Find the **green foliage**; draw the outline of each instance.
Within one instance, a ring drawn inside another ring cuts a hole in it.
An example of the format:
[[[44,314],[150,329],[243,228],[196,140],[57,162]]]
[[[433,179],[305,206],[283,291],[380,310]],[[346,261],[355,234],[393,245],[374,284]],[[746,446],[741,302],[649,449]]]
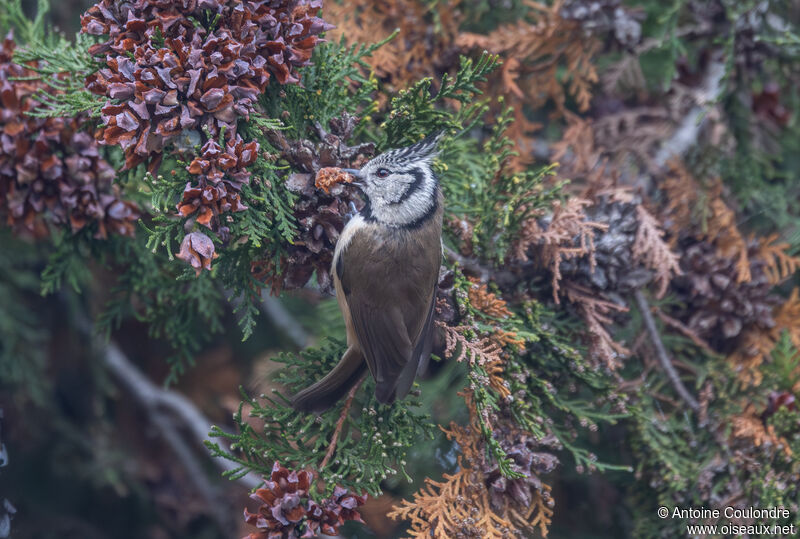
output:
[[[517,334],[526,340],[525,352],[509,361],[510,378],[516,381],[512,386],[512,394],[522,391],[526,398],[515,400],[514,411],[520,424],[534,434],[543,433],[542,427],[546,425],[573,458],[578,469],[592,470],[629,470],[628,466],[598,461],[596,456],[587,449],[587,440],[579,438],[579,430],[585,438],[588,431],[596,431],[600,424],[613,425],[629,416],[611,380],[588,364],[584,352],[574,345],[575,339],[569,318],[559,315],[539,302],[532,301],[525,304],[517,322]]]
[[[204,273],[197,277],[190,268],[173,264],[163,256],[155,256],[138,240],[117,239],[114,245],[116,251],[111,260],[128,260],[111,292],[111,299],[97,322],[98,330],[109,336],[111,331],[118,326],[124,317],[131,316],[147,324],[149,336],[153,338],[164,338],[175,352],[169,359],[170,371],[166,383],[173,383],[189,366],[194,364],[194,357],[203,347],[211,335],[222,330],[221,318],[224,313],[224,299],[212,276]],[[112,262],[111,269],[120,269]]]
[[[459,68],[455,76],[443,75],[436,94],[432,95],[432,79],[424,78],[407,89],[401,91],[392,99],[390,112],[387,119],[381,126],[383,132],[379,146],[387,149],[415,143],[426,136],[441,130],[465,132],[476,126],[488,109],[487,104],[476,98],[482,93],[475,85],[485,81],[487,76],[499,65],[499,57],[484,52],[477,61],[462,56]],[[444,106],[451,98],[462,105],[454,112]]]
[[[796,388],[800,387],[800,353],[794,345],[788,332],[784,331],[781,335],[771,353],[771,362],[766,364],[763,370],[766,380],[767,386],[775,388],[776,391],[782,391],[793,392]]]
[[[36,41],[42,39],[46,31],[45,18],[50,9],[50,5],[48,0],[37,0],[37,5],[36,14],[33,20],[29,19],[26,15],[23,8],[22,0],[5,0],[0,6],[0,30],[4,34],[10,30],[14,31],[17,42],[27,43]]]
[[[553,186],[549,180],[555,173],[555,165],[518,172],[510,171],[509,162],[514,155],[512,141],[505,136],[504,132],[511,120],[511,112],[508,108],[502,115],[498,117],[489,137],[482,144],[472,138],[460,137],[451,142],[442,153],[441,160],[444,164],[444,170],[440,171],[442,187],[446,196],[448,213],[455,217],[468,219],[473,224],[472,241],[481,257],[499,263],[503,261],[514,239],[518,237],[525,221],[550,209],[553,201],[562,197],[563,183]]]
[[[348,47],[343,39],[338,43],[325,43],[315,48],[312,65],[301,70],[303,85],[271,86],[261,99],[267,117],[284,119],[288,136],[292,138],[305,138],[316,123],[327,128],[328,121],[346,111],[352,114],[369,114],[374,107],[373,94],[377,88],[377,81],[371,73],[368,77],[362,74],[370,68],[363,60],[384,44],[395,37],[396,33],[373,45],[355,44]]]
[[[41,256],[34,247],[22,241],[12,238],[7,231],[0,231],[0,244],[4,245],[0,253],[0,305],[4,305],[0,312],[0,387],[20,390],[37,404],[43,404],[46,385],[44,374],[47,332],[43,328],[43,324],[39,317],[41,310],[36,308],[41,301],[37,296],[39,281],[37,269]]]
[[[47,32],[46,37],[28,41],[25,46],[16,51],[14,57],[16,62],[23,64],[37,63],[32,68],[50,88],[46,90],[39,90],[36,95],[40,105],[31,115],[42,117],[72,117],[84,113],[92,117],[99,117],[101,108],[106,102],[101,96],[93,94],[84,88],[84,78],[98,69],[98,64],[87,52],[89,47],[94,43],[94,39],[83,34],[78,34],[73,42],[54,32]]]
[[[405,459],[410,449],[423,440],[432,437],[434,429],[426,414],[417,409],[419,401],[413,394],[393,406],[380,405],[374,398],[374,382],[368,376],[361,389],[357,392],[348,414],[343,402],[322,414],[300,414],[289,406],[285,397],[279,393],[252,398],[243,393],[245,400],[233,418],[240,432],[230,435],[215,427],[210,435],[230,439],[232,452],[224,451],[218,444],[207,443],[213,454],[236,462],[241,467],[228,474],[232,479],[250,471],[268,476],[274,461],[291,464],[298,469],[309,465],[325,483],[325,491],[328,495],[336,484],[375,496],[381,493],[381,481],[398,473],[410,482],[405,466]],[[284,354],[275,360],[284,364],[275,381],[290,393],[306,387],[309,380],[321,378],[338,362],[345,349],[343,342],[332,339],[319,348],[306,350],[298,356]],[[334,453],[325,467],[320,469],[336,430],[340,430]],[[255,429],[245,416],[263,421],[264,427]]]
[[[0,30],[4,27],[14,30],[16,41],[23,46],[15,50],[14,59],[17,63],[26,65],[32,70],[50,87],[47,91],[39,90],[36,95],[40,105],[31,115],[43,117],[73,117],[82,113],[97,117],[104,102],[102,98],[91,93],[84,88],[84,78],[98,69],[99,65],[88,53],[88,49],[95,42],[93,38],[83,34],[78,34],[73,41],[54,31],[45,24],[45,19],[49,9],[49,2],[45,0],[38,0],[35,19],[31,20],[26,17],[21,6],[21,0],[12,0],[0,6]]]

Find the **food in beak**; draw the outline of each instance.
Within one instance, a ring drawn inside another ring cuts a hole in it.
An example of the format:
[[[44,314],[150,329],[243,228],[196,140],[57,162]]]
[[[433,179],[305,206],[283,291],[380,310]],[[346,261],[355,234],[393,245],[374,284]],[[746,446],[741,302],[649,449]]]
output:
[[[358,177],[357,175],[359,171],[355,169],[343,169],[336,167],[327,167],[320,169],[316,176],[315,183],[316,187],[323,190],[326,193],[330,193],[330,189],[335,185],[341,183],[353,183]]]

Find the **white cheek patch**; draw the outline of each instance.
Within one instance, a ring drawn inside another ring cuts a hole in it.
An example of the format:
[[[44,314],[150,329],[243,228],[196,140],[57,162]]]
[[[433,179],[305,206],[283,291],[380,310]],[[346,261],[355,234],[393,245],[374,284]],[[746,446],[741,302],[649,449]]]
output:
[[[382,200],[373,205],[373,215],[380,221],[386,224],[394,226],[402,226],[414,222],[419,219],[429,211],[432,204],[435,204],[435,180],[431,177],[426,177],[421,188],[416,190],[413,194],[400,204],[385,203]],[[403,188],[407,188],[407,184],[401,184]]]

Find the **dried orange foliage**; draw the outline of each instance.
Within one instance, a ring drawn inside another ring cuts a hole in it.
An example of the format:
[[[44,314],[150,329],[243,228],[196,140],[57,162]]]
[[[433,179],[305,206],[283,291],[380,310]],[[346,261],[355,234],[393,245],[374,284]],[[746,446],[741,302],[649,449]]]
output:
[[[516,332],[507,331],[497,328],[491,337],[503,348],[510,347],[514,347],[523,352],[525,348],[525,340],[519,337]]]
[[[433,63],[445,58],[457,58],[453,51],[459,23],[457,7],[460,1],[438,2],[433,3],[416,0],[388,0],[377,2],[370,0],[346,0],[340,3],[328,1],[325,5],[325,19],[337,27],[326,34],[330,40],[337,41],[343,36],[349,43],[374,43],[387,38],[396,29],[400,31],[395,38],[375,51],[370,58],[365,58],[379,78],[384,79],[395,89],[407,86],[423,77],[434,75],[439,68],[445,71],[454,66],[438,66]]]
[[[552,219],[547,229],[543,230],[534,217],[523,224],[519,237],[514,247],[514,253],[517,259],[527,261],[529,249],[535,245],[541,248],[536,252],[540,262],[554,274],[552,280],[554,300],[559,303],[558,294],[561,280],[560,265],[563,259],[589,255],[591,264],[594,268],[594,230],[607,230],[607,225],[589,220],[584,209],[592,203],[588,200],[573,196],[563,205],[559,200],[554,203]],[[573,240],[579,238],[577,247]]]
[[[759,368],[765,361],[769,360],[770,355],[782,333],[786,331],[795,347],[800,349],[800,289],[795,288],[785,302],[776,308],[773,317],[776,323],[772,329],[749,329],[743,336],[737,348],[728,358],[729,363],[737,370],[737,377],[743,384],[757,386],[761,383],[763,376]]]
[[[563,0],[557,0],[550,6],[529,0],[524,3],[531,9],[526,21],[521,20],[501,26],[488,35],[461,33],[455,42],[463,49],[484,49],[501,56],[503,63],[499,75],[490,82],[489,95],[504,95],[506,103],[514,107],[515,120],[510,127],[509,136],[519,144],[529,141],[530,132],[540,127],[524,117],[523,107],[540,108],[550,100],[555,104],[556,114],[564,114],[567,93],[574,97],[581,111],[588,110],[592,95],[591,88],[599,80],[592,59],[599,48],[599,42],[582,31],[578,22],[564,19],[560,16]],[[560,79],[564,77],[568,80],[566,92]],[[524,160],[518,159],[514,166],[523,166]]]
[[[501,539],[519,535],[518,530],[538,530],[543,537],[547,536],[553,513],[553,501],[550,495],[550,487],[543,483],[538,491],[534,491],[530,505],[526,507],[520,506],[508,496],[503,497],[503,506],[498,508],[492,505],[488,489],[488,479],[482,470],[481,464],[485,451],[481,442],[481,432],[474,406],[470,406],[471,394],[468,390],[463,395],[470,410],[470,427],[462,427],[452,422],[449,429],[442,429],[446,436],[457,443],[462,452],[458,459],[458,470],[454,475],[444,474],[441,482],[426,478],[424,487],[414,494],[411,501],[403,500],[388,516],[394,519],[408,520],[410,524],[410,538],[450,539],[456,537],[474,537]]]
[[[560,162],[571,152],[571,157],[568,167],[570,176],[585,176],[592,172],[601,160],[601,151],[596,148],[592,120],[572,113],[568,112],[564,114],[568,124],[560,140],[552,144],[551,161]]]
[[[475,282],[473,287],[468,290],[468,295],[471,305],[480,311],[490,316],[497,318],[508,318],[513,314],[508,310],[506,301],[499,298],[493,293],[489,291],[487,285]]]
[[[753,404],[747,404],[742,414],[732,418],[733,437],[747,440],[757,447],[768,446],[782,448],[786,456],[792,456],[792,451],[788,442],[782,437],[777,436],[772,425],[765,425],[763,420],[757,414]]]
[[[710,213],[707,224],[707,234],[723,256],[737,259],[738,282],[751,281],[750,263],[748,253],[747,242],[738,229],[736,214],[722,199],[722,182],[717,178],[709,194],[711,198],[708,205]]]
[[[663,212],[665,220],[672,234],[673,240],[677,240],[679,233],[687,227],[692,221],[692,217],[697,201],[697,195],[700,186],[680,161],[672,160],[669,164],[668,171],[665,178],[660,182],[660,186],[665,194],[666,200],[665,208]]]
[[[607,326],[611,325],[613,321],[611,317],[614,313],[627,312],[628,308],[614,303],[604,298],[591,289],[575,283],[567,283],[565,290],[568,300],[576,306],[587,325],[586,329],[591,337],[591,345],[590,352],[592,357],[602,362],[607,369],[614,370],[621,366],[621,358],[628,355],[630,351],[611,337]]]
[[[330,193],[330,188],[339,183],[351,183],[355,178],[350,174],[337,167],[325,167],[320,169],[315,178],[315,186],[326,193]]]
[[[670,249],[663,239],[664,233],[658,221],[641,204],[636,207],[638,227],[632,250],[634,260],[655,271],[655,281],[658,285],[657,297],[663,297],[673,276],[681,273],[679,261],[680,257]]]
[[[800,256],[791,256],[785,252],[791,245],[785,242],[775,243],[778,238],[778,234],[774,234],[761,240],[758,254],[767,264],[765,270],[771,283],[777,284],[787,279],[800,269]]]
[[[503,369],[505,361],[502,355],[503,350],[500,343],[490,337],[477,337],[471,341],[462,334],[466,331],[474,331],[470,328],[465,326],[452,327],[440,322],[436,323],[444,331],[446,343],[445,356],[460,362],[467,362],[473,365],[482,367],[488,374],[488,379],[484,382],[493,389],[502,397],[507,397],[510,393],[506,382],[503,378]]]
[[[346,0],[341,3],[331,2],[325,6],[325,18],[337,27],[327,33],[330,39],[339,40],[342,36],[350,43],[372,43],[384,39],[397,29],[398,35],[366,59],[376,75],[396,90],[422,78],[452,71],[457,67],[458,55],[484,50],[501,55],[502,65],[498,73],[487,84],[486,95],[503,100],[495,102],[495,107],[511,105],[514,110],[515,121],[510,125],[507,134],[523,150],[513,160],[512,167],[517,171],[530,160],[531,133],[539,128],[539,124],[529,121],[523,111],[524,107],[540,108],[551,100],[555,106],[555,114],[565,114],[567,94],[575,99],[581,111],[589,110],[593,86],[600,80],[592,61],[601,44],[582,30],[579,22],[561,18],[563,0],[557,0],[552,6],[528,0],[529,14],[524,20],[502,25],[488,35],[459,32],[460,14],[458,7],[460,0],[445,2],[426,2],[422,0],[388,0],[381,2],[366,0]]]
[[[713,180],[705,195],[707,199],[705,207],[701,209],[705,217],[703,228],[704,232],[699,237],[712,243],[723,257],[737,259],[737,282],[746,282],[752,279],[748,251],[748,243],[738,228],[736,214],[726,203],[723,198],[723,184],[718,178]],[[690,224],[696,210],[697,200],[696,193],[703,192],[698,183],[680,161],[673,160],[669,164],[669,172],[661,185],[667,196],[665,215],[669,228],[675,235]]]

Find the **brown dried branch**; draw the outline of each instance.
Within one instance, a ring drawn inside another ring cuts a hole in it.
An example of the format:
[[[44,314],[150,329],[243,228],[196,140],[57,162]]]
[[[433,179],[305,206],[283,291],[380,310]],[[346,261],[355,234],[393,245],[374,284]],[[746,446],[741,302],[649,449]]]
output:
[[[445,474],[441,483],[427,477],[424,487],[414,494],[411,500],[404,500],[389,513],[390,518],[410,520],[410,537],[419,538],[449,539],[453,537],[483,537],[495,539],[506,538],[514,530],[538,528],[542,536],[546,537],[553,513],[553,502],[550,496],[550,487],[534,476],[516,480],[521,482],[519,491],[529,491],[529,498],[517,499],[513,494],[492,498],[490,490],[491,477],[485,471],[494,468],[485,464],[486,452],[481,437],[481,431],[470,390],[463,394],[470,412],[470,422],[467,428],[452,423],[448,429],[442,429],[449,439],[455,441],[462,453],[458,458],[459,470],[453,475]],[[535,470],[527,470],[531,475]]]
[[[587,331],[591,338],[591,346],[590,350],[591,356],[600,360],[609,369],[613,371],[621,366],[620,358],[628,355],[630,350],[616,342],[611,336],[607,327],[613,322],[611,315],[616,312],[627,312],[629,308],[614,303],[605,299],[598,293],[577,283],[567,282],[565,289],[567,299],[574,304],[579,311],[587,326]]]
[[[665,293],[673,275],[681,273],[679,262],[680,258],[677,254],[673,253],[663,239],[664,232],[656,219],[641,204],[636,207],[637,216],[639,224],[632,249],[634,261],[638,262],[655,272],[655,280],[658,284],[657,298],[661,298]]]
[[[714,243],[722,256],[737,259],[737,283],[750,281],[752,277],[750,267],[747,242],[738,229],[736,213],[722,200],[722,183],[717,179],[712,187],[710,194],[711,198],[708,207],[711,213],[708,220],[706,236]]]
[[[331,459],[335,451],[338,440],[343,428],[344,423],[348,416],[356,393],[358,389],[364,381],[365,376],[362,376],[360,380],[351,388],[339,417],[327,451],[322,461],[319,466],[318,470],[322,471]]]
[[[513,106],[515,118],[507,133],[522,151],[512,164],[515,169],[521,167],[530,160],[528,148],[532,144],[531,133],[542,126],[528,120],[523,111],[524,106],[539,108],[550,102],[554,103],[556,115],[566,114],[566,95],[572,95],[581,111],[588,110],[592,95],[592,87],[599,79],[592,60],[600,46],[598,41],[584,32],[579,21],[562,18],[563,1],[558,0],[550,6],[532,1],[526,3],[531,9],[527,19],[502,25],[488,35],[460,33],[455,42],[463,51],[482,49],[500,55],[503,60],[500,75],[489,82],[488,94],[505,97],[505,105]]]
[[[774,234],[762,239],[759,247],[758,256],[766,262],[765,270],[771,283],[777,284],[787,279],[800,269],[800,256],[791,256],[786,252],[790,245],[786,242],[775,243],[779,236],[778,234]]]
[[[558,294],[561,280],[560,263],[565,259],[589,255],[590,267],[594,268],[594,231],[607,231],[607,225],[589,220],[586,215],[585,208],[592,204],[590,200],[574,197],[567,200],[566,205],[557,200],[554,204],[553,214],[549,226],[543,230],[535,218],[530,219],[522,225],[520,235],[514,247],[514,254],[517,259],[525,261],[529,259],[529,250],[534,246],[538,246],[537,257],[540,263],[552,272],[553,295],[555,302],[559,302]],[[578,238],[578,246],[575,245],[575,238]]]
[[[498,344],[494,342],[488,337],[478,337],[473,340],[469,340],[464,336],[462,332],[467,331],[473,331],[471,327],[463,326],[452,327],[437,321],[437,325],[444,330],[446,341],[445,355],[459,362],[467,362],[473,365],[484,367],[488,365],[504,363],[501,355],[502,350]]]
[[[449,70],[457,65],[457,58],[455,41],[460,21],[459,0],[431,5],[426,2],[393,0],[374,2],[367,0],[354,0],[341,3],[328,1],[325,5],[325,18],[335,24],[335,28],[327,33],[329,40],[338,41],[342,36],[350,43],[372,43],[385,39],[397,29],[398,35],[375,51],[365,59],[378,77],[384,80],[390,88],[397,89],[404,87],[419,79]],[[385,100],[386,93],[381,93],[379,99]],[[431,30],[436,24],[436,31]]]
[[[475,330],[465,326],[450,327],[438,320],[437,325],[444,330],[446,342],[444,354],[451,359],[461,362],[468,362],[473,366],[482,367],[487,373],[488,379],[481,381],[493,389],[502,397],[507,397],[510,393],[503,376],[505,361],[503,354],[502,342],[492,336],[486,337],[477,337],[472,340],[467,339],[462,332]]]

